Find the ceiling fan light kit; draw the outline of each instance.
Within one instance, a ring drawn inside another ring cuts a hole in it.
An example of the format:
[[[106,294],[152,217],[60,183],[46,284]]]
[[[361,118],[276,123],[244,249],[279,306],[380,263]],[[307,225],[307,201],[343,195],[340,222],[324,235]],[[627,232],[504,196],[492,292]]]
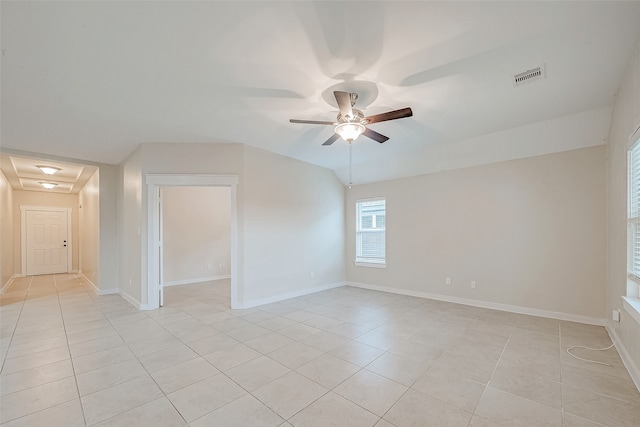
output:
[[[379,122],[404,118],[413,116],[411,108],[405,108],[371,116],[365,117],[362,111],[352,108],[358,98],[358,94],[342,91],[334,91],[334,95],[336,99],[339,109],[336,122],[311,120],[290,119],[291,123],[330,125],[336,126],[334,130],[334,134],[321,145],[332,145],[339,137],[349,143],[357,139],[361,134],[380,143],[386,142],[389,138],[366,127],[366,125]]]

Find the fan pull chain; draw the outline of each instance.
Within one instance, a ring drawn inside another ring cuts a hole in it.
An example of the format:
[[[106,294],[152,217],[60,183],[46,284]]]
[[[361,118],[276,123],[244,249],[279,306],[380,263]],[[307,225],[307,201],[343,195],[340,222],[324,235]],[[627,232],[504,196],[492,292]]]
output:
[[[351,189],[352,185],[352,143],[349,143],[349,187],[347,188]]]

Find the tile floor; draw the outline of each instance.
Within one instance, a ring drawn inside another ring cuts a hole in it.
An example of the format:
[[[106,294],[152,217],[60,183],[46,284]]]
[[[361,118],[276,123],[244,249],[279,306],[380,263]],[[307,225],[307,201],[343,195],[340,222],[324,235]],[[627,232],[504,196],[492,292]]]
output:
[[[346,287],[246,310],[229,310],[229,283],[222,282],[167,288],[165,308],[143,313],[116,295],[97,297],[81,279],[72,275],[20,277],[0,299],[2,370],[0,374],[0,423],[4,426],[246,426],[347,427],[470,426],[640,426],[640,396],[614,349],[597,353],[579,350],[577,354],[605,362],[612,366],[588,363],[572,358],[564,350],[573,345],[606,347],[611,343],[604,328]]]

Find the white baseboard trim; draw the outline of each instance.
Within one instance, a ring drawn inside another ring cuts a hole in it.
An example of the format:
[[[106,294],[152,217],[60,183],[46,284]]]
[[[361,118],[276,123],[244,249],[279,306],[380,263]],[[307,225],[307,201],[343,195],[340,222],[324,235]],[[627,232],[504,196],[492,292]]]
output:
[[[116,288],[112,288],[110,289],[100,290],[98,293],[98,295],[102,296],[107,295],[120,294],[119,290]]]
[[[224,275],[220,276],[213,276],[188,279],[176,281],[164,282],[163,285],[164,287],[182,285],[187,284],[191,284],[218,280],[229,279],[232,277],[229,275]]]
[[[9,289],[9,288],[13,283],[16,278],[20,276],[17,276],[19,275],[13,274],[9,279],[3,286],[1,290],[0,288],[0,294],[4,294],[5,291]]]
[[[460,304],[483,308],[549,318],[601,326],[606,326],[606,320],[599,318],[538,309],[513,305],[492,302],[431,293],[368,284],[356,282],[346,282],[346,285],[356,287],[373,290],[423,298]]]
[[[616,332],[615,328],[609,324],[605,327],[610,337],[615,344],[616,349],[618,352],[625,366],[638,390],[640,391],[640,369],[637,367]]]
[[[281,301],[288,299],[310,294],[322,291],[344,286],[346,282],[338,282],[319,286],[286,292],[268,297],[264,298],[250,299],[246,300],[237,307],[239,309],[245,309]]]
[[[86,276],[81,272],[83,271],[79,271],[77,274],[78,274],[86,281],[90,284],[94,291],[97,295],[102,295],[100,289]]]

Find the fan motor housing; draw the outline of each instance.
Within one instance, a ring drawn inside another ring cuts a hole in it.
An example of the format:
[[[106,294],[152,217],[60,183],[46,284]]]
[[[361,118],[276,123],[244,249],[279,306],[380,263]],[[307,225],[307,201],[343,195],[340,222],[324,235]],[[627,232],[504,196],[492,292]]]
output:
[[[337,116],[337,119],[338,123],[358,123],[365,124],[368,122],[363,118],[365,117],[362,111],[361,111],[357,109],[352,109],[353,116],[348,117],[350,116],[345,117],[340,112]]]

